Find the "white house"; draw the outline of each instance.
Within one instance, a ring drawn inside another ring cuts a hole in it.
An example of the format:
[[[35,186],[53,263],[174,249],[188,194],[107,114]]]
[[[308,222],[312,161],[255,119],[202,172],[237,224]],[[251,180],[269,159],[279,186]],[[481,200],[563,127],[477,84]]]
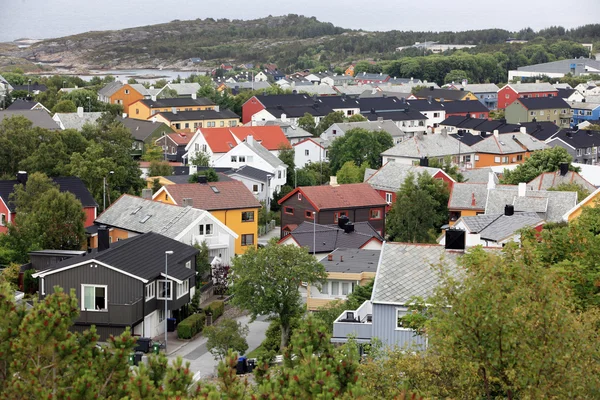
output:
[[[394,143],[400,143],[407,135],[403,130],[399,128],[396,122],[389,120],[385,120],[381,121],[365,121],[359,122],[337,123],[333,124],[319,136],[326,140],[331,141],[338,137],[344,136],[347,131],[356,128],[363,128],[371,131],[380,130],[389,133],[394,139]]]
[[[316,162],[328,162],[328,152],[329,142],[323,139],[314,137],[312,138],[308,138],[293,145],[295,157],[294,160],[296,167],[301,168],[309,164]]]
[[[254,81],[257,82],[264,82],[268,81],[268,77],[263,71],[259,71],[254,77]]]
[[[241,167],[236,169],[231,172],[227,172],[227,175],[231,178],[242,182],[254,195],[259,201],[267,201],[272,198],[271,181],[273,180],[274,174],[246,165],[242,165]]]

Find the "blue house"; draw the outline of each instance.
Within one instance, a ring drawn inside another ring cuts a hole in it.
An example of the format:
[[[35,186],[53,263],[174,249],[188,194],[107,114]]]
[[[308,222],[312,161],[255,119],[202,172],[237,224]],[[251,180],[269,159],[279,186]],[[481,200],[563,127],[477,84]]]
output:
[[[571,107],[572,117],[570,122],[570,126],[573,127],[584,121],[596,121],[600,119],[600,104],[596,103],[578,102],[570,103]]]
[[[474,94],[481,103],[486,106],[489,110],[493,110],[497,109],[498,101],[498,93],[497,93],[499,89],[497,85],[490,83],[486,84],[472,84],[456,85],[458,88],[463,87],[464,91],[468,91]]]
[[[334,321],[332,342],[344,343],[350,335],[359,343],[368,343],[374,338],[378,338],[384,346],[392,346],[426,348],[427,338],[412,329],[404,327],[402,317],[408,313],[412,299],[417,296],[426,299],[431,296],[439,282],[437,272],[431,267],[441,262],[452,271],[457,271],[457,261],[464,251],[464,241],[461,250],[450,250],[440,245],[397,243],[385,242],[382,248],[371,299],[365,302],[356,310],[346,310]],[[450,242],[456,245],[456,240]]]

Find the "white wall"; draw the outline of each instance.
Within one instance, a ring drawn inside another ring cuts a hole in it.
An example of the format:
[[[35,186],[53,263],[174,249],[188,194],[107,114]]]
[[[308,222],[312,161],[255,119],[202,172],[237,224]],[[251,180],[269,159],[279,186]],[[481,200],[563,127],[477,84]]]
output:
[[[446,119],[446,114],[445,110],[441,110],[439,111],[425,111],[420,113],[424,115],[428,119],[426,123],[427,126],[432,126],[435,124],[439,124]],[[435,116],[437,113],[437,117]]]
[[[296,144],[292,147],[294,148],[295,160],[294,160],[296,167],[301,168],[311,163],[319,162],[324,161],[328,161],[327,154],[327,150],[318,145],[311,140],[306,140],[306,141]],[[306,153],[308,150],[308,156]]]

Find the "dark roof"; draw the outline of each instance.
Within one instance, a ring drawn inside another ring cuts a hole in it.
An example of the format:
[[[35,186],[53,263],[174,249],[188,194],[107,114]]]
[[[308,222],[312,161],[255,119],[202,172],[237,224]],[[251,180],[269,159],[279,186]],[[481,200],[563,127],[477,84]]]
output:
[[[329,260],[329,255],[321,259],[320,262],[325,268],[326,272],[353,273],[371,272],[376,273],[381,251],[379,250],[355,249],[339,248],[329,254],[332,256],[332,260]]]
[[[465,121],[467,117],[463,116],[453,115],[448,117],[443,121],[439,124],[441,125],[457,127],[459,127],[461,123]]]
[[[76,198],[81,202],[83,207],[97,207],[98,205],[84,183],[77,177],[57,177],[51,179],[59,185],[59,190],[62,192],[69,192],[75,195]],[[15,212],[15,207],[13,203],[9,201],[10,197],[10,194],[14,192],[14,187],[18,182],[15,180],[5,180],[0,182],[0,198],[2,198],[11,212]]]
[[[576,89],[568,89],[564,88],[566,89],[557,89],[558,91],[558,97],[563,98],[567,98],[573,94],[575,91],[576,93]]]
[[[25,100],[21,99],[15,99],[12,104],[8,107],[7,106],[6,110],[30,110],[39,102]]]
[[[468,129],[479,130],[479,126],[485,122],[485,120],[483,119],[473,118],[467,117],[461,122],[460,127],[461,128]]]
[[[139,141],[145,141],[149,137],[156,131],[160,129],[164,133],[172,132],[172,129],[167,125],[163,123],[154,123],[150,121],[139,120],[131,118],[125,118],[119,117],[118,120],[120,122],[130,131],[133,138]]]
[[[265,108],[271,107],[275,107],[279,105],[284,106],[294,106],[307,105],[311,105],[315,102],[311,96],[304,94],[283,94],[281,95],[259,95],[255,96],[258,101],[263,104]]]
[[[421,99],[417,100],[405,100],[411,109],[415,109],[422,112],[425,111],[439,111],[445,109],[439,101],[433,100],[430,102],[425,99]]]
[[[474,113],[486,113],[490,110],[478,100],[461,100],[459,101],[454,101],[446,102],[442,103],[443,106],[447,113],[465,113],[469,112]]]
[[[488,137],[490,136],[486,135],[487,136],[480,135],[476,135],[468,133],[466,133],[461,135],[455,134],[448,135],[456,139],[458,139],[464,144],[468,146],[471,146],[483,140]]]
[[[361,114],[365,117],[370,121],[377,121],[379,117],[385,120],[397,121],[414,120],[427,120],[427,117],[426,117],[418,111],[414,110],[409,110],[407,111],[396,111],[380,112],[370,113],[372,112]]]
[[[225,109],[220,111],[210,110],[183,111],[179,111],[175,114],[171,112],[160,112],[155,115],[161,115],[169,121],[181,121],[196,120],[219,119],[228,119],[239,118],[239,116],[229,109]]]
[[[556,139],[560,139],[569,145],[575,148],[584,148],[598,146],[600,143],[600,131],[583,130],[579,130],[575,132],[569,129],[562,129],[554,136],[552,140]]]
[[[144,99],[140,100],[141,103],[149,107],[157,108],[168,107],[196,106],[215,105],[215,103],[210,100],[206,98],[199,98],[195,99],[189,98],[170,98],[158,99],[154,101],[150,99]]]
[[[42,110],[5,110],[0,112],[0,121],[6,118],[17,116],[22,116],[26,118],[31,121],[34,127],[38,127],[47,129],[52,130],[58,130],[61,128],[59,126],[46,111]]]
[[[110,248],[100,252],[96,249],[82,257],[73,257],[53,265],[48,271],[56,270],[91,260],[95,260],[107,264],[120,270],[148,281],[159,278],[165,269],[165,251],[174,251],[173,255],[168,257],[168,275],[181,280],[189,278],[195,275],[195,268],[187,269],[184,262],[199,252],[193,247],[153,232],[149,232],[110,244]]]
[[[560,129],[557,125],[550,121],[541,121],[539,122],[533,122],[521,123],[521,127],[522,126],[526,127],[528,135],[529,134],[540,141],[544,141],[548,139],[558,132]]]
[[[529,110],[552,109],[570,109],[569,104],[559,97],[554,96],[552,97],[545,97],[525,98],[521,98],[517,99],[525,108]]]
[[[17,91],[38,91],[43,92],[47,90],[47,86],[42,84],[34,83],[33,84],[27,85],[13,85],[13,89]]]
[[[328,225],[315,224],[305,221],[288,235],[284,239],[290,236],[302,247],[307,247],[309,252],[313,253],[313,241],[316,245],[316,253],[330,252],[338,248],[347,248],[358,249],[374,238],[380,241],[384,240],[373,228],[368,222],[358,222],[354,223],[354,231],[348,234],[336,224]]]
[[[458,100],[462,99],[465,95],[469,93],[468,91],[448,89],[430,88],[425,88],[418,91],[415,95],[420,98],[426,98],[430,96],[441,99],[442,98],[446,100]]]
[[[319,97],[302,94],[288,94],[286,95],[259,95],[255,97],[268,109],[275,108],[280,108],[287,109],[291,107],[314,107],[317,103],[319,108],[326,108],[330,113],[334,109],[358,108],[363,112],[369,112],[374,108],[377,112],[384,111],[398,111],[406,108],[406,104],[395,96],[357,99],[345,96],[323,96]],[[288,116],[292,114],[286,113]]]
[[[330,107],[322,104],[317,103],[313,103],[309,105],[289,106],[280,105],[273,107],[266,107],[266,110],[276,118],[281,118],[282,114],[284,114],[288,117],[293,118],[297,118],[301,117],[306,113],[310,114],[314,116],[325,116],[334,111]]]
[[[167,176],[162,177],[176,184],[182,184],[189,183],[189,179],[192,175],[189,174],[189,167],[187,166],[185,167],[174,167],[175,173],[177,173],[177,168],[183,168],[187,169],[186,173]],[[219,178],[219,182],[225,182],[234,180],[224,173],[219,171],[224,170],[228,172],[232,170],[228,168],[212,168],[216,171]],[[198,172],[203,170],[211,167],[198,167]]]
[[[233,169],[226,172],[228,175],[232,175],[236,174],[245,177],[261,182],[266,182],[268,177],[274,174],[246,165],[244,165],[237,169]]]

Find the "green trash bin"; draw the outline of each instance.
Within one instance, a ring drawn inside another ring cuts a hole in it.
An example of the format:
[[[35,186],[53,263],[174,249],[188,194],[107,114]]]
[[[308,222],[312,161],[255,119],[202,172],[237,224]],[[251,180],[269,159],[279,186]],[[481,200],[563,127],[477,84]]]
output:
[[[158,355],[160,351],[160,343],[156,342],[154,342],[152,346],[152,350],[154,354]]]
[[[135,354],[133,353],[131,353],[128,358],[129,364],[129,365],[134,366],[135,364]]]

